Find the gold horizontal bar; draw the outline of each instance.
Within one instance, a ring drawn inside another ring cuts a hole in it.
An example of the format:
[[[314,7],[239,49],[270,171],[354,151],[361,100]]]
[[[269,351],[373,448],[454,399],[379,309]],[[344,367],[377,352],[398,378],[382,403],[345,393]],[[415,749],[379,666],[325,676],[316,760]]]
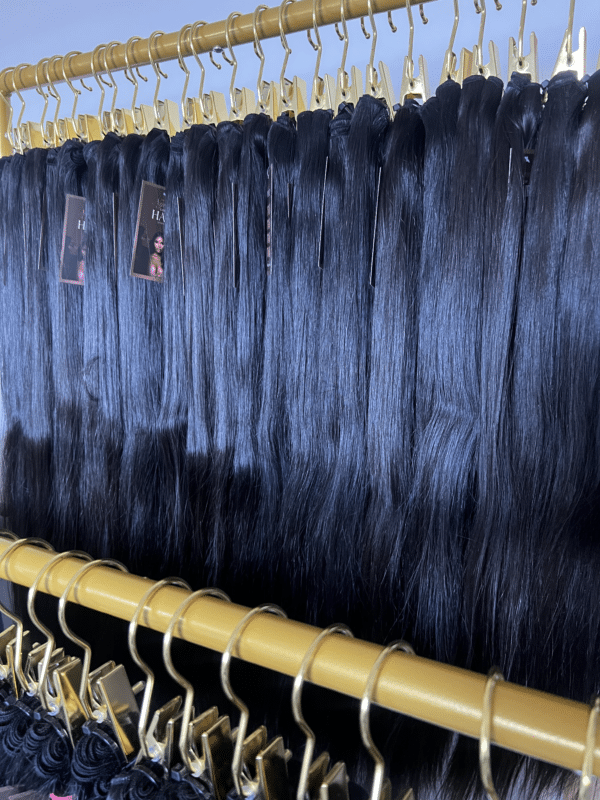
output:
[[[283,27],[286,34],[312,28],[312,16],[313,0],[297,0],[284,8]],[[217,47],[227,47],[226,22],[222,20],[199,27],[194,38],[194,46],[198,53],[208,52]],[[30,66],[17,71],[12,66],[0,72],[0,92],[7,94],[14,91],[15,81],[18,89],[34,88],[36,84],[36,66]],[[232,45],[254,42],[253,23],[253,12],[233,19],[230,28],[230,37]],[[177,47],[179,31],[156,37],[153,48],[153,59],[159,62],[176,59],[178,55]],[[279,6],[275,6],[260,13],[258,30],[261,40],[279,36]],[[71,57],[67,66],[67,71],[71,79],[92,77],[92,52]],[[319,0],[317,11],[317,21],[319,25],[328,25],[340,21],[340,0]],[[148,52],[150,40],[146,38],[133,43],[129,49],[128,56],[131,64],[142,66],[151,63]],[[369,14],[367,0],[345,0],[344,13],[347,20]],[[125,45],[121,44],[110,49],[109,68],[117,70],[126,68]],[[405,7],[405,0],[373,0],[373,12],[378,13]],[[49,67],[49,78],[55,83],[64,81],[62,59],[56,59]],[[182,46],[182,56],[189,56],[193,54],[186,36]],[[96,57],[95,69],[101,73],[101,65]],[[429,2],[433,0],[413,0],[413,5],[417,2]],[[40,69],[40,81],[43,76]]]
[[[393,710],[475,738],[479,738],[485,677],[469,671],[399,652],[386,659],[373,697],[378,704]],[[492,740],[502,747],[573,770],[582,769],[589,706],[502,681],[494,690]],[[244,660],[293,677],[297,674],[304,655],[319,631],[312,626],[263,613],[252,619],[240,638],[235,654]],[[311,682],[355,698],[361,698],[370,671],[382,648],[378,645],[341,636],[331,636],[324,640],[307,676]],[[152,583],[149,579],[122,573],[107,567],[99,567],[83,576],[75,592],[75,599],[79,604],[125,620],[131,619],[141,598]],[[204,596],[194,604],[182,620],[182,638],[222,653],[233,631],[249,609]],[[29,587],[53,554],[31,545],[22,545],[1,566],[0,577]],[[157,592],[143,620],[148,627],[164,633],[176,609],[188,593],[183,589],[167,586]],[[71,557],[57,564],[48,574],[42,588],[53,596],[60,596],[82,562]],[[594,755],[594,774],[600,777],[600,746],[597,742]],[[0,558],[10,543],[0,538]]]

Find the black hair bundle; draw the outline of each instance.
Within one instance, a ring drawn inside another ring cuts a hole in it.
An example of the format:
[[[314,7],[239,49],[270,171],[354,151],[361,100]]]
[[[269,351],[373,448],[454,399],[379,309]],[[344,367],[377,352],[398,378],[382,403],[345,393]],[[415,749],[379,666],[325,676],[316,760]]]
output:
[[[119,503],[119,475],[123,436],[121,400],[121,373],[119,361],[119,331],[117,311],[117,266],[115,258],[114,223],[115,196],[119,193],[119,153],[122,145],[120,137],[109,133],[102,141],[85,144],[83,152],[87,168],[86,225],[88,242],[83,300],[83,371],[84,399],[82,421],[82,434],[84,451],[83,466],[80,481],[82,524],[78,546],[95,553],[100,557],[122,553],[123,529]]]
[[[48,298],[48,287],[44,229],[44,203],[46,162],[49,150],[39,149],[28,150],[23,159],[19,194],[11,198],[9,205],[16,208],[15,228],[7,228],[12,252],[6,265],[8,286],[12,292],[13,309],[7,309],[9,330],[5,334],[17,338],[6,347],[6,378],[21,385],[7,390],[9,399],[12,391],[20,395],[16,404],[9,402],[9,408],[14,416],[7,433],[5,445],[5,479],[11,507],[10,522],[22,536],[33,536],[48,529],[50,519],[51,493],[52,402],[51,339]]]
[[[60,266],[66,195],[85,196],[86,164],[83,153],[83,142],[71,140],[48,155],[46,190],[47,222],[47,276],[49,288],[52,340],[51,354],[54,400],[53,415],[52,462],[52,542],[57,549],[62,550],[77,547],[81,527],[80,488],[79,484],[81,465],[84,455],[81,429],[83,397],[83,287],[60,281]]]
[[[552,494],[556,517],[556,538],[560,543],[560,559],[568,560],[560,577],[565,579],[560,589],[565,589],[564,637],[554,659],[569,675],[567,687],[570,695],[583,701],[599,690],[600,658],[600,628],[596,619],[597,596],[593,587],[600,565],[598,533],[600,521],[600,368],[600,287],[598,279],[598,252],[600,165],[597,143],[600,130],[600,71],[588,78],[585,103],[580,113],[575,154],[575,166],[564,257],[558,283],[556,354],[557,423],[554,428],[558,446]]]
[[[563,501],[569,496],[566,487],[559,484],[566,454],[575,442],[565,440],[562,428],[568,423],[560,414],[561,395],[569,390],[559,384],[557,339],[560,280],[565,262],[565,252],[575,175],[577,130],[586,88],[570,73],[561,73],[549,82],[533,160],[516,311],[512,369],[509,387],[510,459],[515,488],[508,551],[514,554],[503,581],[503,594],[507,599],[502,611],[510,616],[506,623],[512,638],[503,643],[505,657],[511,655],[510,679],[569,697],[579,682],[580,666],[571,665],[567,641],[559,647],[555,643],[573,638],[565,624],[567,609],[580,602],[573,595],[569,538],[565,525]],[[532,641],[541,643],[533,652],[526,645]],[[522,647],[528,650],[526,659]]]
[[[372,264],[373,306],[369,357],[370,369],[366,447],[367,466],[370,492],[364,539],[364,569],[368,603],[375,610],[376,629],[370,635],[377,639],[389,637],[391,631],[402,634],[403,586],[406,580],[399,557],[406,532],[406,522],[412,479],[415,395],[414,365],[416,360],[417,324],[415,300],[423,234],[423,160],[425,139],[420,107],[412,100],[398,109],[389,128],[383,151]]]
[[[505,594],[503,584],[520,545],[518,541],[507,548],[515,489],[510,462],[511,441],[508,435],[508,390],[512,364],[512,351],[517,297],[527,205],[529,158],[535,147],[535,139],[542,114],[542,89],[526,77],[515,73],[507,87],[497,113],[493,144],[494,159],[491,164],[487,208],[487,250],[484,262],[481,343],[481,394],[478,469],[478,503],[465,555],[464,619],[469,620],[469,653],[467,662],[482,671],[497,663],[510,674],[511,661],[522,656],[519,643],[511,640],[517,628],[511,614],[519,614],[518,603],[506,603],[504,615],[498,616],[497,599]]]
[[[237,181],[235,191],[235,206],[237,242],[236,307],[235,328],[233,346],[234,394],[237,410],[232,459],[232,476],[229,494],[229,521],[226,537],[231,543],[226,559],[234,581],[236,594],[247,603],[261,602],[264,597],[261,592],[255,597],[254,569],[261,561],[261,534],[256,527],[261,488],[258,455],[257,429],[260,410],[260,392],[262,381],[262,363],[266,270],[267,142],[271,121],[265,114],[250,114],[243,122]]]
[[[20,202],[22,173],[25,159],[24,155],[16,154],[5,161],[1,175],[2,206],[6,211],[2,214],[3,232],[3,263],[0,287],[3,301],[3,312],[0,318],[2,333],[0,339],[2,379],[2,393],[5,433],[3,445],[2,474],[2,516],[9,519],[11,525],[17,529],[23,513],[15,504],[15,476],[19,445],[22,435],[20,418],[24,389],[21,373],[25,336],[23,329],[25,317],[25,284],[24,277],[25,251],[23,227],[23,208]]]
[[[290,256],[290,280],[287,328],[285,416],[288,421],[289,443],[288,469],[283,477],[278,564],[277,568],[281,578],[282,604],[293,615],[303,613],[309,591],[310,576],[306,564],[311,547],[313,513],[315,498],[319,491],[319,464],[316,445],[318,427],[317,392],[321,282],[323,266],[321,260],[323,206],[329,146],[329,131],[332,115],[328,110],[300,113],[297,119],[292,216],[292,250]]]
[[[443,661],[455,661],[459,651],[466,647],[461,605],[464,543],[471,525],[477,497],[477,463],[480,404],[480,338],[485,226],[480,223],[480,212],[487,202],[487,185],[496,112],[501,99],[502,85],[498,79],[472,75],[464,81],[460,93],[451,82],[439,87],[437,95],[445,104],[442,121],[450,165],[428,163],[426,154],[425,184],[444,181],[440,206],[433,206],[435,187],[426,188],[424,227],[432,222],[439,237],[433,250],[433,236],[424,241],[418,303],[419,325],[417,364],[416,462],[414,491],[415,527],[411,534],[411,566],[409,600],[415,627],[413,640],[418,653]]]
[[[119,355],[124,436],[120,467],[119,504],[121,511],[121,525],[128,532],[119,549],[113,549],[113,554],[121,552],[125,543],[128,563],[132,569],[142,569],[148,574],[157,576],[174,553],[174,538],[173,521],[169,516],[171,502],[161,483],[159,422],[162,390],[163,354],[163,282],[132,276],[132,259],[135,247],[141,243],[135,239],[139,202],[143,180],[165,187],[171,143],[166,132],[154,128],[144,139],[132,133],[123,140],[120,149],[118,236],[118,309]],[[175,280],[174,275],[166,275],[164,280]]]
[[[238,122],[221,122],[217,128],[218,170],[215,201],[219,212],[214,219],[214,234],[215,240],[214,263],[213,311],[211,337],[212,343],[215,397],[214,414],[214,446],[212,470],[211,499],[212,515],[207,564],[210,582],[221,585],[223,571],[230,560],[233,534],[230,528],[232,513],[229,498],[232,480],[235,443],[241,410],[237,393],[238,375],[236,356],[237,315],[239,270],[239,241],[237,215],[242,128]]]
[[[208,548],[208,540],[212,514],[209,502],[211,485],[214,432],[214,379],[212,351],[212,323],[213,283],[215,197],[218,163],[218,150],[215,127],[197,125],[190,128],[184,140],[183,165],[185,206],[184,229],[185,306],[189,385],[186,454],[191,534],[190,555],[198,580],[208,584],[208,577],[204,568]]]
[[[162,520],[171,532],[170,543],[170,560],[163,565],[163,571],[175,571],[180,575],[190,553],[188,506],[189,489],[187,478],[185,445],[187,436],[189,384],[185,300],[185,265],[183,261],[182,240],[185,209],[184,204],[184,172],[183,167],[184,133],[179,133],[171,140],[166,182],[165,224],[164,229],[164,279],[162,286],[162,344],[163,349],[160,406],[157,422],[158,452],[156,480],[156,491],[160,496]]]
[[[265,596],[280,597],[284,593],[280,546],[282,486],[288,463],[288,432],[285,410],[287,386],[285,382],[286,362],[285,347],[288,340],[289,278],[292,243],[290,214],[293,202],[294,162],[296,139],[296,123],[292,116],[283,114],[270,125],[267,147],[268,159],[267,185],[268,197],[266,206],[267,244],[262,379],[258,428],[258,458],[260,466],[261,500],[257,515],[257,541],[254,547],[254,568],[261,571],[265,579],[261,588]]]

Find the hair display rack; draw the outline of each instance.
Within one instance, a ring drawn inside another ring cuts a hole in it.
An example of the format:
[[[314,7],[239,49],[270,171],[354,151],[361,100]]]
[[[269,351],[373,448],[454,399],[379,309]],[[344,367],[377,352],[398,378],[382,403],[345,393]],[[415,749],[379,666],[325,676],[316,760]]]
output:
[[[475,738],[479,738],[486,676],[397,651],[389,656],[382,668],[372,699],[381,706]],[[494,691],[492,741],[499,746],[574,770],[581,769],[586,745],[586,733],[590,711],[587,705],[501,681]],[[270,614],[260,614],[251,620],[240,637],[235,653],[240,659],[292,677],[298,673],[303,657],[320,630],[311,626]],[[362,698],[370,671],[383,648],[375,644],[342,636],[332,636],[323,641],[307,678],[313,683],[355,698]],[[152,583],[149,579],[99,566],[82,577],[72,599],[79,604],[124,620],[131,620],[139,602]],[[219,652],[224,652],[231,634],[250,609],[209,597],[200,597],[182,619],[179,629],[183,639]],[[7,558],[0,571],[0,577],[30,587],[46,563],[57,554],[25,543]],[[164,634],[175,611],[189,592],[170,585],[159,590],[147,609],[143,624]],[[66,558],[50,570],[42,590],[59,598],[83,562],[75,558]],[[600,776],[600,746],[597,742],[594,753],[593,773]],[[0,559],[11,543],[0,538]]]
[[[178,32],[163,35],[152,45],[155,63],[176,59],[179,55],[178,46],[183,57],[211,51],[215,48],[227,46],[227,22],[222,20],[201,26],[193,32],[193,36],[181,41]],[[141,38],[130,45],[126,54],[126,44],[118,45],[111,49],[111,69],[150,65],[149,52],[150,39]],[[307,30],[313,25],[313,0],[297,0],[286,7],[282,19],[283,33],[289,33]],[[7,68],[0,73],[0,94],[6,102],[17,86],[21,90],[37,87],[36,66],[26,66],[21,69]],[[370,6],[374,14],[406,7],[405,0],[378,0],[372,4],[365,0],[346,0],[344,7],[344,19],[357,18],[368,14]],[[254,41],[253,14],[245,14],[232,19],[229,25],[229,36],[232,46]],[[279,5],[267,9],[260,15],[259,32],[260,40],[280,36],[279,19]],[[69,59],[67,67],[71,79],[91,77],[94,53],[89,52],[76,55]],[[328,25],[341,21],[340,0],[323,0],[318,5],[316,19],[317,25]],[[7,136],[10,115],[8,103],[0,101],[0,156],[10,155],[11,149]],[[65,82],[61,59],[50,59],[47,68],[47,78],[54,83]]]

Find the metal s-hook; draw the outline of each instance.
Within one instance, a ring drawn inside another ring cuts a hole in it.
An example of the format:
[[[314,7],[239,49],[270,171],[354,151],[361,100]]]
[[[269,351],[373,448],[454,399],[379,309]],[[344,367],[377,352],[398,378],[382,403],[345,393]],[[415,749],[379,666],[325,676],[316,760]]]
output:
[[[201,76],[198,97],[188,98],[188,117],[191,116],[190,107],[193,113],[195,123],[215,124],[228,118],[227,109],[224,94],[212,91],[207,94],[204,93],[205,75],[205,68],[199,57],[196,42],[198,28],[205,26],[207,22],[201,20],[194,23],[190,36],[190,45],[195,59],[201,71]],[[221,69],[222,65],[215,61],[212,49],[209,54],[210,60],[217,69]]]
[[[282,0],[279,6],[279,19],[278,17],[280,40],[285,53],[280,76],[280,87],[281,111],[290,113],[296,117],[307,108],[306,91],[305,81],[296,77],[291,80],[285,78],[285,73],[289,56],[292,51],[288,44],[284,29],[284,19],[285,9],[287,5],[296,1],[294,0]]]
[[[51,142],[50,146],[58,146],[60,143],[58,133],[59,126],[58,121],[58,117],[61,104],[61,98],[59,93],[56,89],[50,75],[50,68],[53,62],[62,61],[61,55],[55,55],[46,61],[45,72],[49,94],[56,100],[56,106],[53,121],[47,123],[47,136],[44,136],[45,141]]]
[[[220,671],[222,688],[227,697],[240,710],[240,716],[232,763],[232,776],[235,789],[240,797],[244,797],[243,782],[243,746],[249,722],[249,711],[247,706],[232,690],[230,679],[230,664],[234,648],[238,644],[240,636],[249,623],[256,615],[267,612],[286,618],[286,613],[276,605],[270,604],[264,604],[253,609],[245,615],[235,628],[222,655]]]
[[[12,664],[10,664],[13,684],[13,689],[16,697],[19,697],[19,686],[25,691],[29,691],[30,687],[22,668],[24,632],[23,621],[11,611],[3,607],[2,612],[16,623],[16,630],[15,645],[12,651]],[[38,545],[42,548],[55,553],[53,546],[41,538],[27,538],[25,539],[19,539],[10,544],[0,559],[0,566],[4,567],[5,562],[17,549],[25,545]],[[8,569],[8,563],[5,571],[9,580]]]
[[[445,54],[440,83],[441,84],[448,80],[458,81],[457,59],[456,55],[453,51],[459,20],[459,9],[458,0],[454,0],[454,20],[448,47]]]
[[[303,685],[308,671],[323,640],[330,635],[339,634],[352,637],[352,633],[348,627],[342,624],[334,624],[321,631],[313,641],[304,656],[299,670],[294,680],[292,695],[292,711],[296,722],[306,737],[302,766],[296,796],[297,800],[306,800],[310,769],[315,747],[315,734],[307,723],[302,712],[301,697]]]
[[[577,50],[573,52],[573,28],[574,20],[575,0],[570,0],[569,15],[567,27],[553,72],[552,77],[562,71],[572,71],[576,73],[578,78],[581,80],[585,74],[587,34],[584,27],[580,27],[578,42],[579,46]]]
[[[313,76],[310,106],[311,112],[320,108],[327,109],[333,109],[335,100],[335,81],[331,76],[327,75],[323,78],[319,77],[319,72],[323,48],[317,18],[317,0],[313,0],[312,11],[312,17],[313,29],[317,43],[315,44],[312,39],[310,29],[307,30],[307,38],[313,49],[317,54]]]
[[[492,76],[501,77],[498,49],[495,43],[490,39],[488,48],[490,59],[488,64],[483,64],[483,43],[487,12],[486,7],[486,0],[479,0],[481,7],[476,5],[477,13],[481,13],[478,42],[473,49],[473,55],[472,74],[478,74],[487,78]],[[495,5],[498,6],[497,0]]]
[[[407,55],[404,60],[403,73],[400,95],[400,105],[403,105],[406,99],[421,99],[423,102],[429,98],[430,94],[429,82],[427,64],[423,56],[419,56],[419,76],[414,75],[413,47],[414,37],[414,26],[411,3],[407,0],[406,7],[409,25],[409,38]]]
[[[378,656],[369,674],[360,705],[360,731],[363,744],[373,759],[375,767],[370,800],[379,800],[391,798],[391,786],[385,778],[385,763],[383,757],[373,741],[370,729],[369,717],[371,703],[377,682],[384,663],[391,653],[400,650],[410,655],[415,655],[413,648],[406,642],[399,640],[388,645]]]
[[[23,68],[28,67],[33,65],[26,63],[22,63],[16,67],[13,71],[12,79],[13,89],[19,98],[22,104],[21,110],[18,118],[16,127],[13,133],[15,144],[21,154],[23,155],[25,143],[23,140],[21,125],[26,103],[16,85],[15,77],[18,73],[19,79]]]
[[[232,71],[229,90],[230,104],[230,119],[234,121],[241,121],[252,110],[254,110],[256,104],[247,96],[253,94],[246,89],[237,89],[235,85],[238,63],[231,41],[231,25],[234,19],[241,16],[241,12],[231,12],[227,18],[225,28],[226,41],[229,52],[229,58],[223,50],[223,56],[228,63],[232,66]]]
[[[135,106],[139,87],[135,74],[146,83],[148,78],[140,73],[138,65],[131,69],[129,62],[129,47],[133,45],[136,41],[141,41],[141,37],[136,36],[132,36],[127,41],[125,45],[125,58],[126,68],[124,72],[126,78],[134,85],[134,90],[131,107],[133,113]]]
[[[492,668],[488,675],[484,690],[481,725],[479,743],[479,760],[481,781],[488,796],[489,800],[499,800],[493,783],[491,765],[491,738],[493,694],[497,683],[504,680],[500,671],[496,668]]]
[[[119,562],[111,559],[102,559],[92,560],[90,555],[84,554],[77,554],[78,557],[85,557],[88,563],[84,564],[71,578],[59,600],[58,609],[59,623],[63,632],[66,637],[83,649],[84,653],[82,664],[82,673],[78,697],[82,707],[90,719],[93,714],[88,689],[92,653],[90,645],[83,639],[75,634],[67,624],[66,615],[66,607],[73,587],[77,593],[76,585],[86,572],[99,566],[110,566],[127,573],[127,568]]]
[[[193,55],[201,71],[201,77],[198,94],[199,109],[201,117],[195,121],[198,122],[203,121],[204,115],[204,87],[206,71],[204,66],[199,56],[195,45],[195,41],[198,28],[204,26],[208,23],[200,20],[194,23],[190,35],[190,44]],[[217,68],[221,69],[221,64],[216,64]]]
[[[154,127],[165,130],[171,137],[180,130],[179,106],[173,101],[168,99],[164,100],[159,100],[161,77],[168,78],[167,74],[161,69],[153,52],[157,48],[156,41],[157,37],[165,35],[163,31],[157,30],[150,35],[148,42],[148,57],[156,76],[156,85],[152,107],[141,105],[140,110],[144,118],[144,125],[146,133]]]
[[[128,646],[133,660],[144,673],[146,680],[138,724],[138,733],[140,748],[138,760],[144,757],[149,759],[158,756],[158,752],[150,752],[147,740],[147,729],[155,677],[153,672],[139,654],[137,646],[137,630],[140,618],[150,600],[162,588],[169,585],[192,590],[188,583],[177,577],[169,577],[159,581],[149,588],[139,602],[128,628]]]
[[[182,717],[179,742],[179,752],[184,764],[194,776],[198,777],[206,767],[205,763],[198,753],[194,742],[192,717],[193,713],[194,690],[192,684],[175,669],[172,659],[171,650],[171,644],[176,628],[181,626],[181,617],[199,597],[211,596],[230,603],[231,601],[227,594],[216,588],[206,588],[194,592],[184,600],[174,613],[168,628],[163,638],[162,650],[164,663],[170,675],[186,692]]]
[[[254,52],[258,59],[260,64],[257,79],[257,105],[256,109],[257,113],[265,113],[275,120],[279,113],[279,91],[275,83],[271,82],[263,81],[263,77],[265,58],[258,31],[260,14],[269,7],[260,3],[253,12],[253,46]]]
[[[348,29],[345,17],[345,0],[340,0],[340,20],[343,30],[343,36],[340,32],[336,22],[335,29],[339,39],[344,42],[341,65],[337,73],[336,88],[334,110],[337,110],[342,103],[349,103],[356,104],[363,93],[362,73],[355,66],[351,67],[351,83],[346,68],[346,62],[349,43]]]
[[[70,77],[67,74],[67,68],[70,68],[70,64],[71,60],[74,55],[79,55],[81,51],[71,51],[62,58],[61,65],[63,78],[73,93],[74,97],[73,108],[70,117],[58,120],[58,137],[61,144],[63,144],[70,138],[74,138],[81,139],[76,120],[76,110],[81,90],[74,87]],[[81,79],[82,87],[91,92],[93,87],[87,87]]]
[[[509,80],[514,72],[530,76],[532,82],[538,82],[538,49],[537,38],[533,30],[530,35],[530,51],[526,56],[523,51],[524,32],[527,6],[527,0],[522,0],[518,42],[516,45],[514,38],[509,37],[508,76]]]
[[[98,75],[95,64],[97,55],[101,49],[106,48],[106,44],[100,44],[93,49],[91,60],[91,70],[96,81],[101,91],[100,103],[97,118],[101,126],[101,124],[105,92],[104,86],[109,86],[111,89],[113,84],[105,82],[101,75]]]
[[[105,133],[116,130],[115,119],[116,101],[118,90],[118,86],[112,75],[111,71],[108,65],[108,58],[114,47],[119,45],[121,43],[115,40],[114,40],[107,44],[104,50],[104,65],[105,71],[110,81],[110,83],[114,91],[110,111],[108,112],[104,112],[103,119],[103,132]]]
[[[368,15],[372,30],[372,40],[369,64],[366,67],[365,90],[366,94],[385,100],[388,109],[392,114],[395,103],[392,81],[388,67],[381,60],[379,63],[379,71],[381,75],[380,78],[374,65],[374,61],[378,35],[373,12],[372,4],[372,0],[367,0]],[[371,37],[362,24],[363,32],[367,39]]]
[[[13,110],[11,102],[8,96],[2,92],[0,92],[0,96],[6,105],[8,110],[8,120],[6,126],[6,136],[10,145],[12,151],[16,152],[17,148],[12,130],[12,124]],[[13,81],[14,79],[14,72],[13,74]]]
[[[186,97],[190,76],[190,72],[184,60],[182,52],[182,40],[184,35],[189,35],[190,41],[190,48],[193,50],[191,43],[191,33],[193,28],[193,24],[186,24],[180,29],[177,40],[178,61],[179,65],[185,76],[184,84],[181,97],[181,109],[184,126],[188,127],[194,124],[193,115],[189,118],[187,111],[187,104]]]

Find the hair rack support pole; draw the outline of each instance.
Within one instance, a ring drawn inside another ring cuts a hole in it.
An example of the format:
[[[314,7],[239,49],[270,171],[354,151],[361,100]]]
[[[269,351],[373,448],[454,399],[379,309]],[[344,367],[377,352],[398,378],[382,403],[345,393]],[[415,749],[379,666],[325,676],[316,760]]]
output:
[[[285,8],[283,31],[289,33],[307,30],[312,27],[312,0],[298,0]],[[197,53],[208,52],[217,47],[226,47],[225,20],[200,27],[194,40]],[[253,14],[249,13],[236,18],[232,22],[230,29],[231,42],[235,45],[253,42]],[[157,37],[153,54],[158,62],[176,59],[178,55],[177,44],[179,31]],[[261,39],[279,36],[279,6],[270,7],[260,15],[259,31]],[[91,67],[92,53],[88,52],[72,57],[69,61],[68,70],[72,79],[90,77],[93,73]],[[317,18],[318,25],[327,25],[340,21],[340,0],[320,0]],[[142,66],[151,64],[148,54],[149,38],[136,41],[129,49],[130,64]],[[367,0],[346,0],[345,11],[346,20],[369,14]],[[110,68],[115,70],[126,69],[125,45],[121,44],[110,50]],[[36,87],[35,65],[19,70],[18,83],[21,89]],[[405,7],[407,0],[374,0],[373,11],[378,13]],[[14,90],[14,70],[11,66],[0,73],[0,92],[10,92]],[[62,59],[56,59],[48,66],[49,78],[55,83],[65,82],[62,70]],[[193,55],[187,39],[182,44],[182,56]],[[433,0],[412,0],[411,5],[420,2],[429,2]]]
[[[375,701],[385,707],[473,737],[479,737],[485,676],[400,652],[391,655],[384,665],[375,692]],[[581,770],[589,711],[586,705],[501,681],[494,692],[492,740],[503,747],[573,770]],[[241,637],[235,654],[244,660],[290,676],[295,676],[305,653],[319,631],[314,627],[263,613],[251,621]],[[307,677],[311,682],[359,699],[365,687],[369,672],[382,648],[375,644],[333,635],[324,641]],[[107,567],[99,567],[84,576],[74,592],[74,598],[79,604],[125,620],[131,619],[139,601],[152,582],[146,578],[122,573]],[[182,620],[180,631],[183,639],[223,653],[231,633],[249,609],[208,597],[199,598]],[[0,571],[0,577],[27,586],[32,585],[37,575],[54,554],[31,545],[24,545],[11,555]],[[173,613],[188,593],[183,589],[167,586],[157,592],[142,621],[146,626],[165,633]],[[70,557],[57,564],[48,574],[42,588],[50,594],[60,596],[82,562]],[[600,777],[600,745],[597,741],[594,756],[594,774]],[[0,539],[0,559],[10,542]]]
[[[3,95],[0,98],[0,157],[9,155],[13,152],[7,135],[8,133],[9,119],[10,117],[7,103],[6,101],[10,102],[10,94],[7,92],[0,92]]]

